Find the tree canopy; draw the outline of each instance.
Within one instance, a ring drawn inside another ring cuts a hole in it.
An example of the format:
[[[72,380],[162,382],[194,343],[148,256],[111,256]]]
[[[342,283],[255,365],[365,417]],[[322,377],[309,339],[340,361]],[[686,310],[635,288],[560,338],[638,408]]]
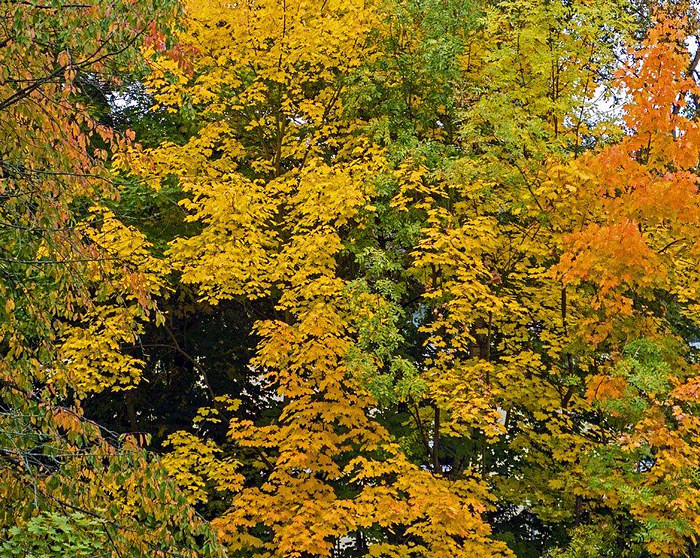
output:
[[[459,558],[695,557],[700,530],[700,204],[698,170],[700,163],[700,11],[689,1],[565,0],[406,0],[90,1],[0,2],[0,263],[0,555]]]

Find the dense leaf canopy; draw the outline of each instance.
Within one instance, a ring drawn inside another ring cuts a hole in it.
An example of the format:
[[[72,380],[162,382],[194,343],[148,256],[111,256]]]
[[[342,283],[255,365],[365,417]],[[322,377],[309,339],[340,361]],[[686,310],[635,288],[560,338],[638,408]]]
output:
[[[102,1],[31,0],[0,3],[0,369],[0,556],[153,556],[471,558],[695,557],[700,533],[700,205],[698,173],[700,162],[700,26],[698,6],[689,1],[561,0],[214,0]]]

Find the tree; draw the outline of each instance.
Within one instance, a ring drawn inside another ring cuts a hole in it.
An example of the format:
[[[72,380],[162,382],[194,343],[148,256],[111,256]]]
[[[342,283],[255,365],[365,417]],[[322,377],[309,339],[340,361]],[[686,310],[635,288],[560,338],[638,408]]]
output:
[[[589,318],[581,323],[582,335],[599,344],[604,338],[617,353],[588,379],[588,395],[602,415],[600,446],[589,458],[589,481],[600,497],[609,499],[611,507],[626,511],[639,525],[638,537],[653,555],[676,556],[694,552],[696,546],[698,503],[694,472],[698,464],[696,409],[693,396],[697,373],[693,360],[688,358],[678,326],[687,321],[695,327],[696,258],[698,131],[689,100],[697,96],[698,87],[693,74],[697,58],[690,62],[686,48],[688,19],[658,14],[656,23],[640,46],[630,51],[627,66],[620,71],[619,81],[631,95],[623,116],[629,132],[621,141],[583,158],[577,169],[579,177],[576,187],[582,202],[596,200],[578,212],[582,226],[566,238],[567,249],[559,266],[568,285],[592,284],[595,293],[592,306],[596,322]]]
[[[119,71],[138,60],[137,47],[149,25],[160,25],[175,7],[167,2],[136,6],[129,2],[70,3],[29,1],[0,3],[0,127],[4,136],[0,154],[0,384],[0,456],[2,512],[0,516],[0,541],[3,555],[52,554],[130,556],[217,553],[208,531],[161,468],[133,437],[119,438],[83,416],[81,402],[87,393],[130,388],[139,378],[140,362],[122,349],[125,342],[133,342],[146,319],[158,319],[152,298],[163,286],[160,267],[148,252],[149,245],[138,231],[123,224],[108,206],[119,194],[107,165],[108,153],[128,141],[98,119],[90,107],[91,84],[118,79]]]
[[[204,497],[197,487],[208,478],[221,490],[233,491],[229,509],[214,522],[231,550],[266,555],[326,555],[346,543],[358,554],[457,556],[472,554],[507,555],[505,546],[488,538],[489,529],[480,516],[490,505],[481,482],[474,478],[449,481],[411,464],[380,422],[371,419],[376,402],[360,381],[363,367],[393,366],[401,361],[372,350],[372,328],[386,311],[386,302],[368,291],[361,280],[343,279],[338,261],[348,232],[372,218],[371,200],[377,178],[389,172],[384,155],[367,136],[364,122],[346,115],[342,96],[354,69],[376,56],[371,32],[381,25],[377,11],[361,2],[295,3],[260,2],[253,5],[187,5],[188,24],[179,41],[191,54],[185,63],[159,56],[149,83],[159,105],[195,114],[201,129],[186,143],[129,154],[133,170],[156,184],[174,174],[190,196],[181,203],[201,225],[201,233],[172,241],[168,256],[185,283],[197,284],[201,298],[216,306],[221,300],[270,298],[275,312],[254,326],[260,340],[249,370],[250,382],[266,383],[272,408],[256,421],[232,419],[229,432],[239,455],[253,455],[244,478],[202,458],[213,450],[181,434],[171,440],[176,449],[171,466],[185,476],[187,462],[206,479],[198,483],[189,476],[193,498]],[[218,452],[230,453],[230,441]]]

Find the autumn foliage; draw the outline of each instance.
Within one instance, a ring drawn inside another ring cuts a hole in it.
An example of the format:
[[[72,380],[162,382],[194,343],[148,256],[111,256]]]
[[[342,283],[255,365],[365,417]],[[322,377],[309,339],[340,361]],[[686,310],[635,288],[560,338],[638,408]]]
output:
[[[0,556],[152,556],[472,558],[477,557],[695,557],[700,539],[700,369],[700,258],[698,14],[692,3],[623,1],[293,0],[63,3],[30,1],[0,3],[0,127],[5,134],[0,163]]]

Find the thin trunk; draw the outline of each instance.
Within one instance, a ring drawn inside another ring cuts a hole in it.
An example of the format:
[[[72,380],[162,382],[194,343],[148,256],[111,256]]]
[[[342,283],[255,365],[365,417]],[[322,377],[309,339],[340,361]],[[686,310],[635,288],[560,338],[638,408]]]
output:
[[[135,406],[134,397],[134,389],[125,391],[125,400],[129,425],[131,432],[136,432],[139,430],[138,423]]]
[[[437,474],[442,474],[442,467],[439,460],[440,423],[440,408],[435,404],[433,405],[434,411],[434,418],[433,441],[432,453],[433,471]]]

